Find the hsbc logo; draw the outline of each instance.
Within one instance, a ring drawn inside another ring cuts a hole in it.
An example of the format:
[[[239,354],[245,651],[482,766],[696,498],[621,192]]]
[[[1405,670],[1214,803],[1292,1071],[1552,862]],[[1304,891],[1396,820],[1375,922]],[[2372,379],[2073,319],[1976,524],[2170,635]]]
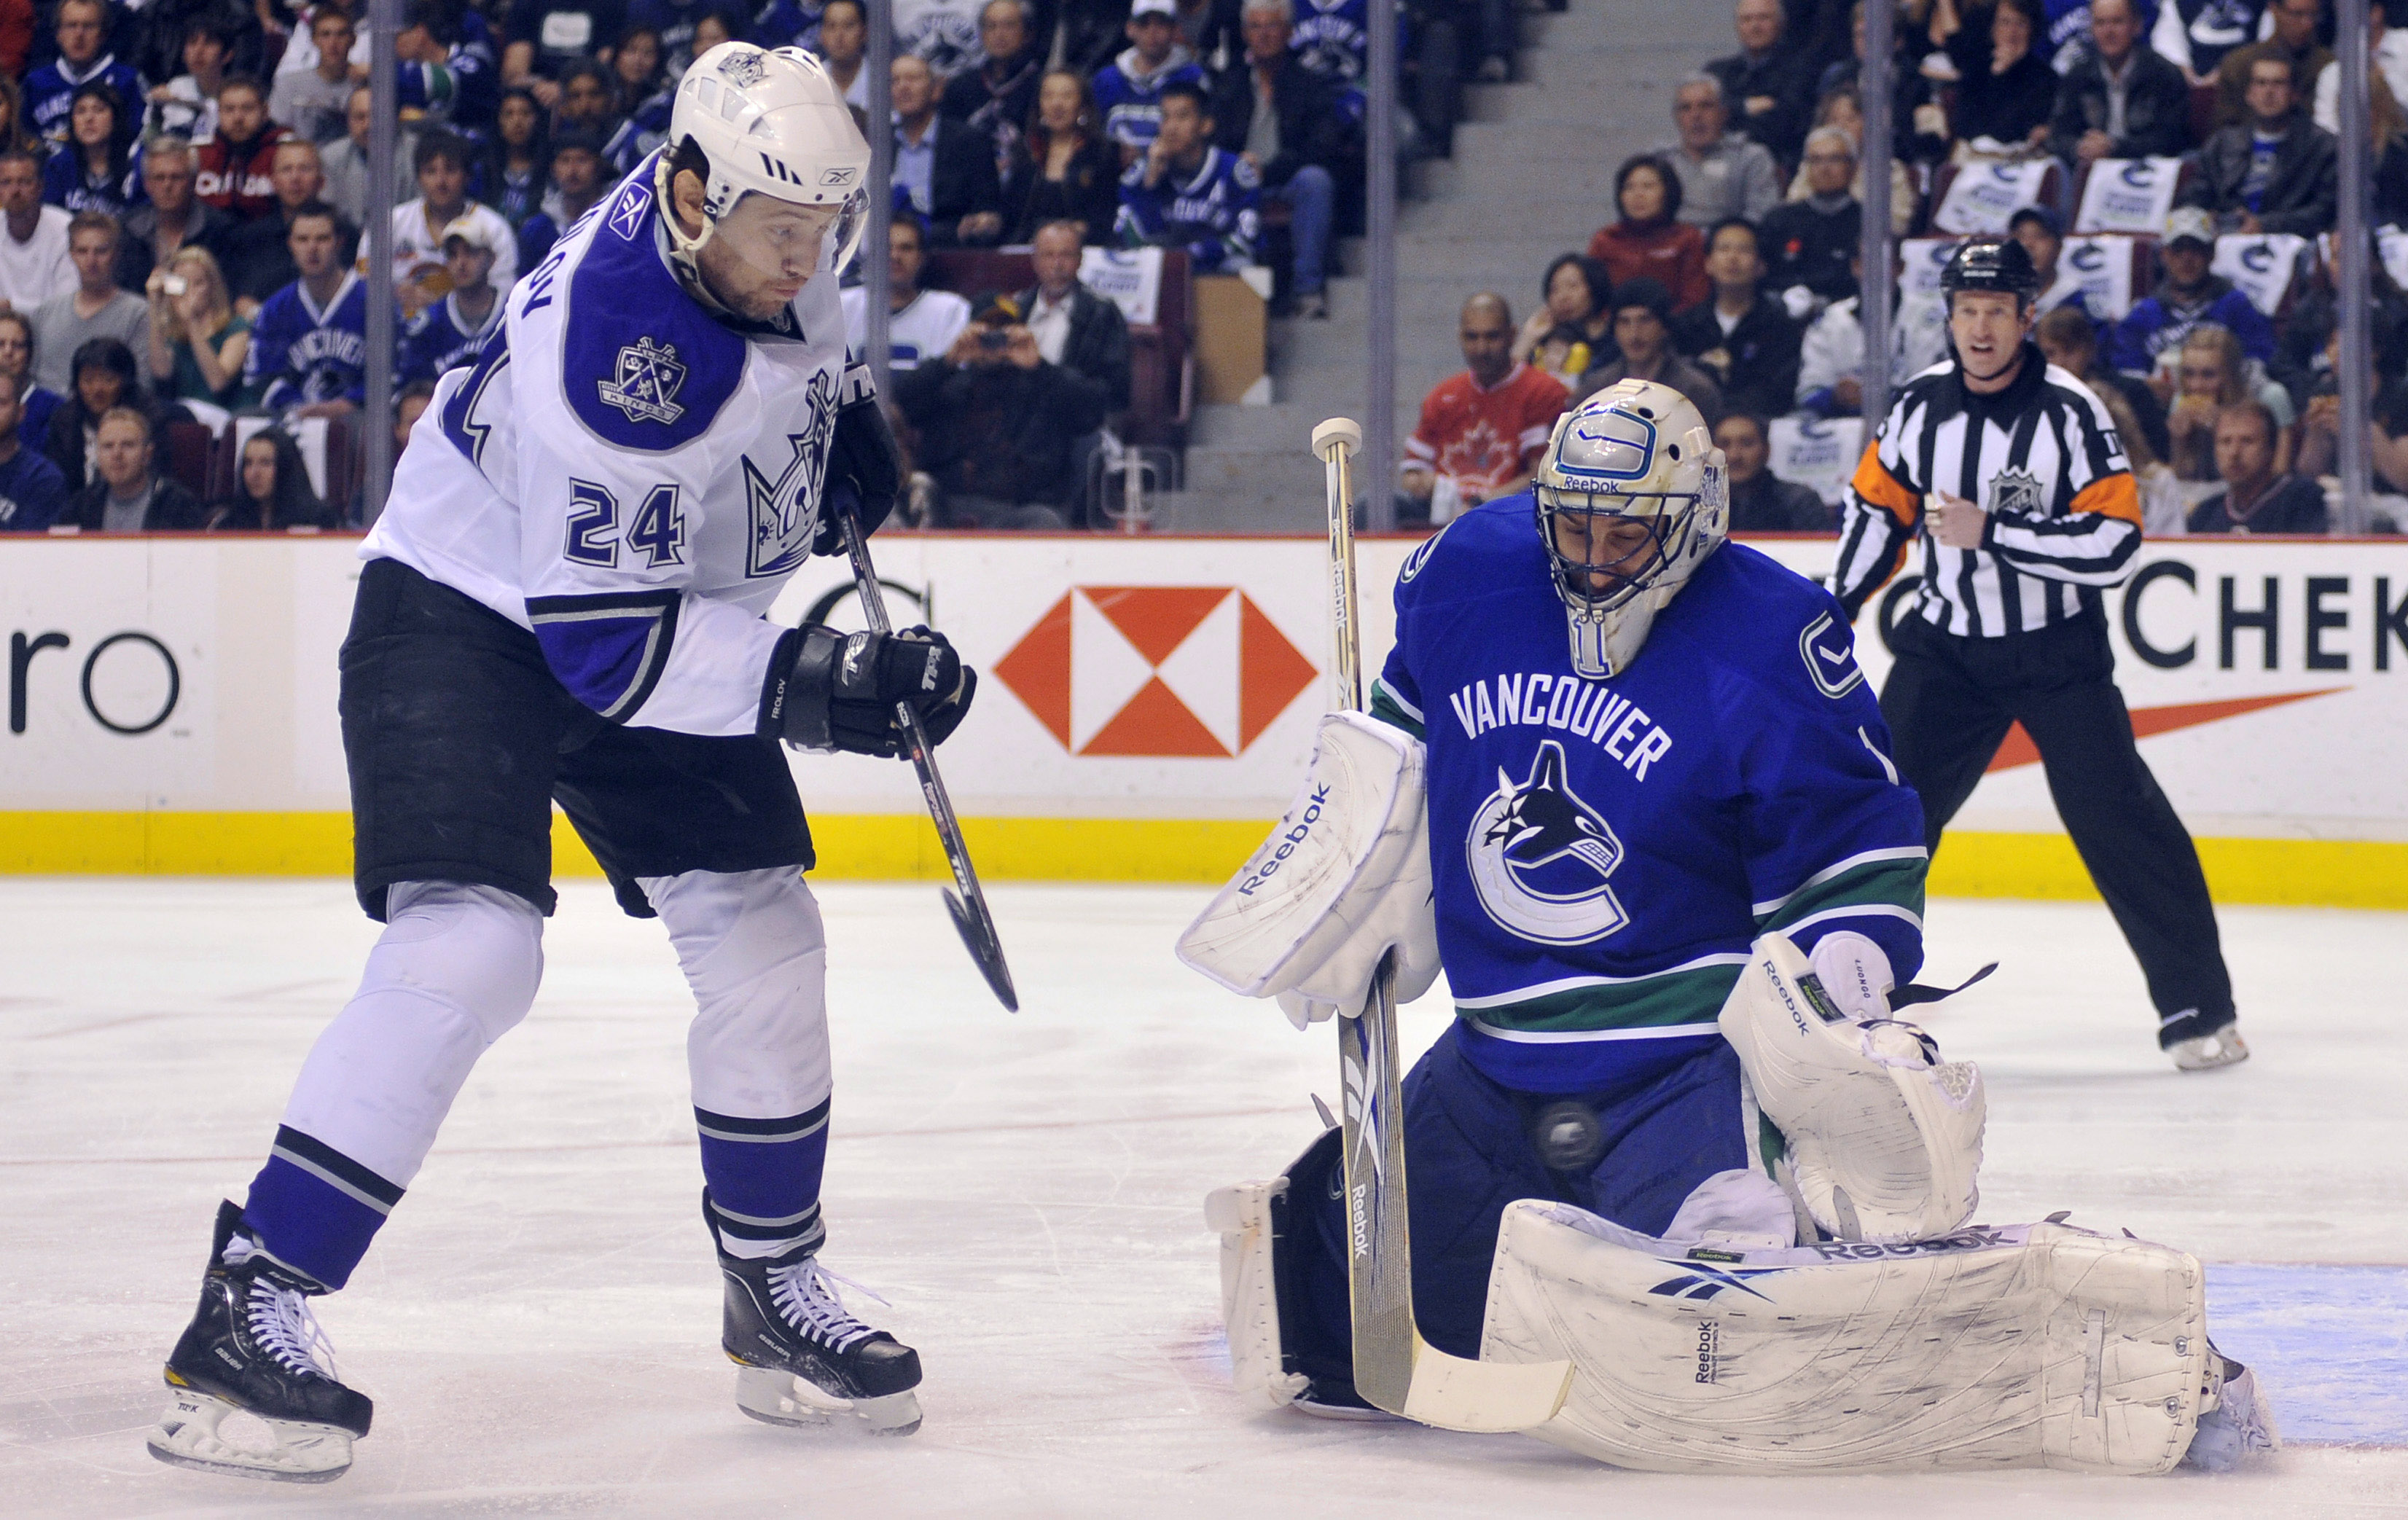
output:
[[[1245,593],[1233,586],[1078,586],[1057,600],[993,667],[993,673],[1068,752],[1081,756],[1230,758],[1242,753],[1317,678],[1320,672]]]

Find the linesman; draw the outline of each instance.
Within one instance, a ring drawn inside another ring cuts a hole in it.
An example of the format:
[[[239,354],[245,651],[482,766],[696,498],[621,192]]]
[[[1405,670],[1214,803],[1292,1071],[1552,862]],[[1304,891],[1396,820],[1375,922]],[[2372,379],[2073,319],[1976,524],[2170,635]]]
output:
[[[1921,583],[1891,638],[1896,662],[1880,697],[1900,774],[1921,796],[1930,848],[1973,790],[2013,723],[2020,722],[2040,751],[2051,796],[2086,866],[2140,962],[2159,1017],[2158,1042],[2182,1070],[2208,1069],[2245,1060],[2211,899],[2192,840],[2140,754],[2114,671],[2101,594],[2131,573],[2142,540],[2142,510],[2128,463],[2102,404],[2069,374],[2047,365],[2030,337],[2040,280],[2028,252],[2014,240],[1984,239],[1960,244],[1941,278],[1955,357],[1908,380],[1860,462],[1844,510],[1834,590],[1852,617],[1904,563],[1909,541],[1921,543]]]

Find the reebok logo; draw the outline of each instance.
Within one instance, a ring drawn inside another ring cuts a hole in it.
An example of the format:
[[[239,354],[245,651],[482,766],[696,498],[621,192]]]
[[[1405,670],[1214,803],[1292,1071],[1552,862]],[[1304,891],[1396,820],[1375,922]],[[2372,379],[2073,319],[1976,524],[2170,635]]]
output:
[[[1297,849],[1310,838],[1312,827],[1321,818],[1331,790],[1326,783],[1316,787],[1298,820],[1276,837],[1277,843],[1256,858],[1259,863],[1251,868],[1240,887],[1240,895],[1250,896],[1278,872]]]

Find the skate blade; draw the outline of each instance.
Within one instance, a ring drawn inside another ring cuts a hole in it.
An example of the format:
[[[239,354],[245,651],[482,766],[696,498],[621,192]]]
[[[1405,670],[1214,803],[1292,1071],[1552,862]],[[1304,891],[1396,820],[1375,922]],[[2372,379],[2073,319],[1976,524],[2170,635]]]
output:
[[[741,1412],[755,1421],[793,1428],[826,1427],[839,1415],[856,1419],[872,1434],[892,1436],[910,1435],[921,1426],[922,1414],[914,1392],[909,1390],[875,1398],[849,1399],[822,1390],[809,1381],[780,1369],[740,1366],[738,1375],[737,1401]]]
[[[222,1437],[218,1426],[227,1414],[240,1412],[230,1401],[194,1391],[179,1391],[146,1442],[150,1455],[165,1464],[216,1474],[278,1482],[325,1484],[341,1477],[351,1465],[351,1435],[337,1427],[311,1423],[262,1419],[276,1444],[264,1452],[236,1445]]]

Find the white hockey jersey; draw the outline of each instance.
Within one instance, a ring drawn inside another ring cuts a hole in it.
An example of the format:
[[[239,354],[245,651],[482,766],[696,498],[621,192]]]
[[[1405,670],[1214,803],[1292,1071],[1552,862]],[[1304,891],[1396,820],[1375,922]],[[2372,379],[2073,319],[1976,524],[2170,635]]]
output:
[[[793,304],[788,334],[723,324],[681,288],[670,268],[654,205],[653,158],[648,156],[611,194],[582,217],[508,297],[506,321],[474,366],[445,373],[397,468],[388,504],[360,555],[396,559],[533,631],[552,671],[580,702],[616,723],[720,737],[755,733],[771,652],[783,630],[763,618],[784,582],[808,556],[819,520],[821,490],[838,405],[869,393],[867,367],[848,368],[835,275],[815,274]]]

